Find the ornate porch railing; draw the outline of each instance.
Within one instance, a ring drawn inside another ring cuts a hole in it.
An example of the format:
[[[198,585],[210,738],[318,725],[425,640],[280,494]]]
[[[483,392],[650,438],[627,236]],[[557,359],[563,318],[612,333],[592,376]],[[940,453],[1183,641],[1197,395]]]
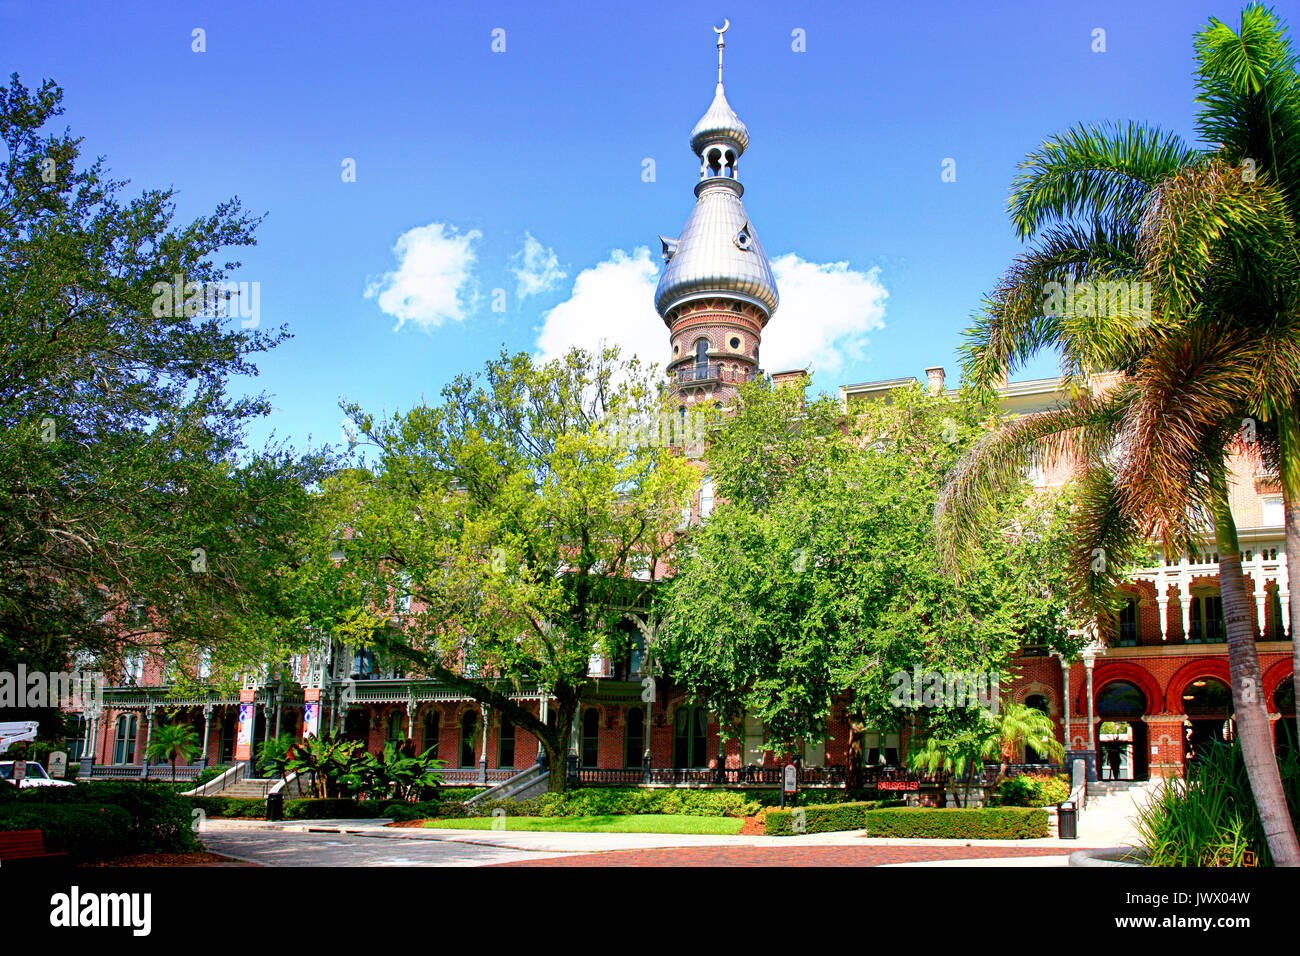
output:
[[[784,768],[728,768],[721,770],[705,768],[652,768],[647,771],[639,768],[610,769],[580,768],[571,775],[578,784],[590,786],[688,786],[775,787],[782,784]],[[943,787],[950,782],[962,785],[991,786],[1001,774],[1000,764],[987,764],[968,779],[963,776],[951,782],[947,773],[921,773],[887,767],[864,768],[861,777],[863,787],[902,791]],[[841,788],[847,786],[847,770],[840,765],[824,768],[803,768],[796,772],[799,788]],[[1028,764],[1012,764],[1007,767],[1007,776],[1023,773],[1062,773],[1061,765]]]

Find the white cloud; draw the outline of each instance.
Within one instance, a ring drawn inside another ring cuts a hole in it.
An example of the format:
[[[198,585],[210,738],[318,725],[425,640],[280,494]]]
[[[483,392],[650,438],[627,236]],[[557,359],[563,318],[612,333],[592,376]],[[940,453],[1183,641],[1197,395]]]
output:
[[[762,365],[769,372],[812,366],[824,388],[832,383],[824,376],[834,376],[843,368],[846,358],[855,361],[861,360],[869,343],[868,333],[883,328],[887,292],[880,280],[878,267],[863,272],[850,269],[847,262],[817,264],[804,260],[794,253],[787,253],[772,261],[781,299],[778,310],[762,335]]]
[[[517,291],[517,298],[521,301],[530,296],[549,291],[557,287],[567,275],[559,266],[557,255],[552,248],[544,246],[526,231],[523,248],[512,257],[510,270],[518,280]]]
[[[780,294],[780,307],[763,333],[761,363],[768,372],[812,366],[825,387],[847,362],[861,360],[869,343],[868,334],[883,327],[887,292],[880,280],[878,267],[864,272],[850,269],[847,262],[817,264],[790,252],[772,261]],[[547,360],[560,356],[572,345],[594,350],[601,341],[618,345],[623,355],[638,354],[644,362],[665,365],[669,357],[668,331],[652,305],[661,264],[643,246],[630,253],[615,249],[608,259],[578,273],[570,298],[544,314],[537,340],[538,357]]]
[[[544,361],[558,358],[574,345],[592,351],[602,343],[617,345],[623,357],[639,356],[643,363],[665,365],[669,354],[669,341],[666,327],[654,308],[654,290],[658,279],[659,263],[651,259],[648,247],[638,247],[630,254],[622,250],[614,250],[607,259],[580,272],[575,280],[570,298],[544,313],[536,344],[539,358]]]
[[[365,291],[365,298],[376,298],[382,311],[397,318],[396,330],[409,321],[427,330],[438,327],[448,320],[461,322],[475,309],[479,297],[473,277],[473,269],[476,257],[472,244],[483,236],[477,229],[460,235],[454,226],[435,222],[408,231],[400,235],[392,249],[399,262],[396,269],[369,283]]]

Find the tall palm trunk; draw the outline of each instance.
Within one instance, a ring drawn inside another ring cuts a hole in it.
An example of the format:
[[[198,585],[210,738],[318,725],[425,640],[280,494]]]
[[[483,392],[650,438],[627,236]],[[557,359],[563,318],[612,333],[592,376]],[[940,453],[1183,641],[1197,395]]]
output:
[[[1300,622],[1300,578],[1295,574],[1300,567],[1300,418],[1290,403],[1283,403],[1278,418],[1280,445],[1280,478],[1283,496],[1285,531],[1285,550],[1289,581],[1289,605],[1290,635],[1292,642],[1293,678],[1300,675],[1300,642],[1295,640],[1294,629]],[[1300,706],[1295,713],[1297,741],[1300,745]]]
[[[1272,857],[1276,866],[1300,866],[1300,848],[1289,812],[1272,741],[1271,730],[1263,698],[1262,681],[1250,604],[1244,583],[1237,533],[1229,504],[1225,471],[1218,469],[1212,479],[1214,524],[1219,557],[1219,580],[1227,638],[1227,645],[1237,738],[1241,746],[1248,777]]]

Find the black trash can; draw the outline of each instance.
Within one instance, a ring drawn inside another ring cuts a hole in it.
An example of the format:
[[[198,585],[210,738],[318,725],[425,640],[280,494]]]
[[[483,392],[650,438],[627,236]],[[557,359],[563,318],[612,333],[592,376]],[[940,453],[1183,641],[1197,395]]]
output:
[[[266,800],[266,819],[269,821],[278,821],[283,820],[283,808],[284,798],[282,793],[277,792],[275,793],[268,793]]]
[[[1077,809],[1073,803],[1067,802],[1058,806],[1058,838],[1065,840],[1077,840]]]

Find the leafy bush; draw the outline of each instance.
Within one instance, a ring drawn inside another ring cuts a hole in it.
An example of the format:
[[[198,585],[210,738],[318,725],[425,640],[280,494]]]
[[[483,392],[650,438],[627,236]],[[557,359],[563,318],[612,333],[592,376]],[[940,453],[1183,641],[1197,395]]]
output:
[[[764,816],[765,834],[771,836],[789,836],[799,832],[814,833],[862,829],[865,825],[865,811],[879,805],[872,802],[845,802],[836,804],[814,805],[798,809],[802,815],[804,824],[802,829],[796,830],[797,813],[795,809],[784,810],[768,808]]]
[[[1214,744],[1202,749],[1200,758],[1190,766],[1184,783],[1167,783],[1155,795],[1151,803],[1139,811],[1137,826],[1139,840],[1149,855],[1150,866],[1242,866],[1250,852],[1259,866],[1272,866],[1272,860],[1246,772],[1239,744]],[[1278,761],[1292,822],[1300,827],[1300,760],[1293,753]]]
[[[423,819],[443,819],[465,817],[467,814],[462,804],[456,801],[445,803],[437,801],[423,801],[425,802],[392,804],[383,815],[399,822]]]
[[[867,836],[930,839],[1032,839],[1048,837],[1048,812],[1043,808],[1001,807],[997,808],[919,808],[871,809],[864,812]]]
[[[131,852],[186,852],[201,848],[192,828],[191,803],[167,787],[142,782],[108,782],[86,783],[64,788],[36,788],[20,791],[17,805],[45,807],[64,806],[113,807],[125,811],[129,821],[126,832]]]
[[[6,804],[0,811],[0,831],[27,830],[41,830],[46,851],[68,853],[72,862],[93,862],[121,856],[143,849],[132,838],[132,819],[126,810],[111,806],[57,805],[28,804],[26,800]]]
[[[314,819],[341,819],[383,815],[374,811],[382,809],[381,807],[370,807],[349,798],[313,798],[284,801],[284,818],[291,820]]]
[[[1008,778],[1001,783],[996,792],[997,805],[1007,807],[1039,807],[1054,806],[1066,800],[1070,792],[1070,785],[1064,776],[1024,774]]]
[[[219,796],[192,797],[186,798],[192,808],[201,809],[209,818],[265,818],[265,801],[260,799],[227,797]]]
[[[560,794],[548,793],[524,801],[508,800],[487,801],[472,808],[474,814],[491,815],[494,810],[501,809],[509,816],[565,817],[652,814],[675,814],[695,816],[740,817],[753,816],[760,808],[759,802],[747,794],[738,791],[655,788],[585,788]]]

